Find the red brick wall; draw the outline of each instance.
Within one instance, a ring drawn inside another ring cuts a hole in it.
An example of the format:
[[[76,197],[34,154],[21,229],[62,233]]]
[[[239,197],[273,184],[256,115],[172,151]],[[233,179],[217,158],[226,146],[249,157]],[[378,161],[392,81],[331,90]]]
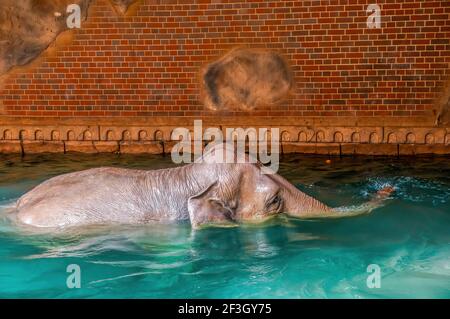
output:
[[[407,1],[373,0],[271,1],[264,0],[196,1],[152,0],[140,1],[124,16],[117,15],[107,0],[97,0],[91,5],[88,18],[79,30],[72,30],[73,40],[67,44],[56,43],[56,53],[45,53],[39,62],[6,75],[0,90],[0,101],[4,115],[26,117],[134,117],[153,116],[158,117],[219,115],[224,116],[241,115],[239,112],[212,113],[204,109],[201,96],[199,71],[201,67],[236,47],[266,48],[281,53],[290,63],[295,79],[295,87],[289,98],[279,105],[263,107],[245,115],[284,117],[288,116],[359,117],[407,117],[411,119],[434,116],[435,102],[450,76],[450,1],[411,0]],[[375,2],[381,6],[382,29],[367,29],[367,5]]]

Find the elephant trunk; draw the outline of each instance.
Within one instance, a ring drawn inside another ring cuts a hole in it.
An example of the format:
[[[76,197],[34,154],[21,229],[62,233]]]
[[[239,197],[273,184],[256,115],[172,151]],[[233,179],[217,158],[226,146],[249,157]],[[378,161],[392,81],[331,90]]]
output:
[[[287,196],[285,196],[285,205],[284,209],[286,214],[293,217],[300,218],[313,218],[330,217],[330,215],[334,215],[335,213],[332,208],[310,196],[293,187],[294,189],[289,190]]]
[[[380,206],[385,199],[394,192],[394,188],[390,186],[385,187],[377,192],[373,199],[365,203],[358,206],[353,206],[332,208],[299,190],[280,176],[276,176],[278,182],[284,186],[284,212],[289,216],[305,219],[314,218],[336,218],[347,217],[365,214]]]

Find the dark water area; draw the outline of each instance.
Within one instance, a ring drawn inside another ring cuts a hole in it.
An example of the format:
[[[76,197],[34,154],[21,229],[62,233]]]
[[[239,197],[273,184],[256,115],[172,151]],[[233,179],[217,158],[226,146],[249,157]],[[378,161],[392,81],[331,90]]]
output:
[[[114,166],[145,169],[155,169],[175,166],[168,157],[147,155],[132,155],[42,154],[23,157],[10,155],[0,155],[0,298],[41,298],[325,298],[450,298],[450,157],[387,158],[381,157],[354,157],[332,158],[301,155],[286,155],[281,158],[279,173],[305,192],[332,206],[356,205],[367,201],[373,193],[385,185],[393,185],[397,192],[382,206],[368,215],[338,220],[301,221],[279,217],[266,225],[231,228],[211,228],[193,232],[189,224],[100,227],[95,229],[49,235],[29,232],[12,225],[7,217],[7,212],[17,198],[44,180],[63,173],[101,166]],[[67,284],[67,265],[78,264],[81,270],[81,289],[68,289]],[[376,265],[380,271],[380,288],[370,288],[368,284],[368,265]]]

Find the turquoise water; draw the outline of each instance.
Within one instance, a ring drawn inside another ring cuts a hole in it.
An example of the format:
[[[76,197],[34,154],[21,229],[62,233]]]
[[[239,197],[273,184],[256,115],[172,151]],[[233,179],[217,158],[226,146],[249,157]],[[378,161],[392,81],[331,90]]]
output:
[[[282,298],[417,298],[450,298],[450,164],[449,157],[405,159],[377,158],[332,158],[329,164],[324,157],[289,156],[282,158],[279,172],[304,191],[333,206],[350,205],[365,202],[381,185],[390,184],[396,186],[397,192],[384,206],[365,216],[338,220],[312,221],[299,221],[281,218],[263,226],[220,229],[214,228],[193,232],[188,224],[110,228],[99,228],[63,234],[38,234],[15,228],[7,219],[8,208],[15,199],[45,179],[66,172],[104,165],[152,169],[172,166],[170,159],[159,156],[79,155],[62,155],[12,156],[0,156],[0,298],[74,298]],[[66,287],[67,267],[71,264],[78,264],[81,270],[81,289],[70,289]],[[381,288],[368,288],[366,282],[368,275],[367,266],[376,263],[381,269]]]

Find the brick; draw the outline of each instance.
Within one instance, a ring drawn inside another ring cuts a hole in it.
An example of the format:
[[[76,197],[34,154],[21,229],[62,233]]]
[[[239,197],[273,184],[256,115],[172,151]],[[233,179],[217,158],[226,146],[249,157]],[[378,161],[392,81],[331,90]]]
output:
[[[412,0],[406,5],[395,3],[382,4],[383,29],[367,30],[365,6],[358,0],[326,6],[321,1],[241,1],[201,1],[190,6],[176,1],[153,1],[149,4],[138,4],[132,14],[112,18],[105,16],[105,6],[98,3],[92,3],[92,11],[80,32],[74,32],[72,41],[43,56],[25,70],[9,74],[0,88],[0,111],[2,115],[34,118],[57,117],[61,119],[78,118],[142,118],[148,116],[156,118],[217,116],[223,118],[245,115],[238,112],[214,114],[203,108],[200,69],[233,48],[243,46],[277,51],[286,58],[291,66],[296,84],[289,97],[275,105],[255,110],[251,115],[280,119],[291,116],[318,117],[344,119],[349,116],[372,118],[375,123],[378,118],[408,117],[412,122],[431,116],[437,96],[450,76],[448,69],[450,58],[448,12],[441,2]],[[104,145],[106,149],[115,147]]]

